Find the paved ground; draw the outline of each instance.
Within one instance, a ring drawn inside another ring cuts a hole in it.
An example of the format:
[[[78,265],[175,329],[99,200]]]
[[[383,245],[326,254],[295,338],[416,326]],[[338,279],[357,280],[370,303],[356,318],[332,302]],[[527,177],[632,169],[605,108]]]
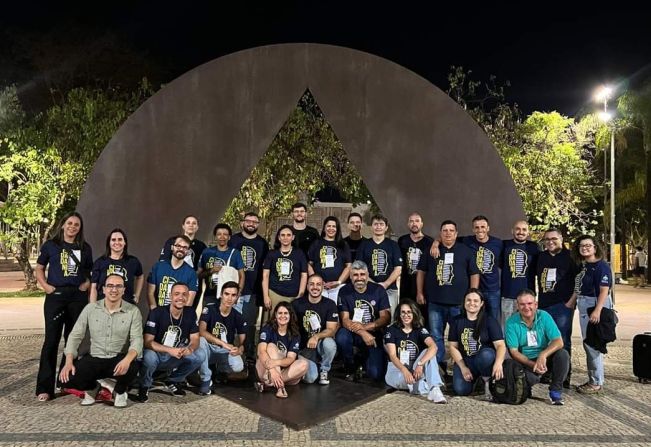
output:
[[[38,403],[33,395],[42,331],[41,299],[0,300],[0,445],[98,445],[158,446],[237,445],[364,445],[379,443],[386,445],[447,445],[462,446],[581,445],[592,446],[651,445],[651,385],[640,385],[632,374],[630,337],[644,329],[651,329],[651,290],[640,291],[624,286],[617,287],[621,323],[620,340],[610,347],[606,361],[607,389],[602,396],[588,397],[572,392],[567,393],[565,407],[553,407],[548,404],[544,385],[534,386],[534,398],[521,406],[505,406],[485,402],[479,397],[451,397],[448,405],[435,405],[425,400],[399,392],[385,395],[323,424],[304,431],[294,431],[217,396],[176,398],[153,393],[149,403],[129,405],[124,411],[101,405],[85,408],[80,407],[78,398],[67,396],[48,403]],[[574,339],[573,382],[579,385],[585,378],[585,361],[579,338]]]

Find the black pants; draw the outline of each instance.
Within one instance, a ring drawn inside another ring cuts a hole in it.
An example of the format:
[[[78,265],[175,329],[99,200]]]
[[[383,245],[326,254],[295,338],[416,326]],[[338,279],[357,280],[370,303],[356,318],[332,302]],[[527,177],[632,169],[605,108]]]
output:
[[[548,371],[551,371],[551,383],[549,389],[556,391],[562,391],[562,385],[568,374],[570,363],[570,357],[567,351],[563,349],[559,349],[547,358],[547,365]],[[532,386],[540,382],[541,375],[533,372],[530,368],[525,368],[525,371],[528,383]]]
[[[88,302],[88,294],[79,290],[75,287],[59,287],[51,294],[47,294],[44,303],[45,333],[45,339],[42,347],[36,389],[36,394],[46,393],[53,397],[55,388],[56,374],[56,368],[58,349],[62,333],[66,342],[71,331],[80,313]],[[66,359],[62,358],[61,366]]]
[[[80,390],[93,390],[97,385],[96,381],[99,379],[110,378],[116,378],[115,393],[120,394],[126,392],[130,383],[131,383],[138,373],[138,366],[136,360],[132,361],[126,374],[119,376],[115,376],[113,371],[115,367],[125,356],[125,354],[121,354],[112,358],[99,358],[87,355],[74,362],[76,370],[75,375],[71,376],[69,382],[63,385],[68,388],[72,388]]]

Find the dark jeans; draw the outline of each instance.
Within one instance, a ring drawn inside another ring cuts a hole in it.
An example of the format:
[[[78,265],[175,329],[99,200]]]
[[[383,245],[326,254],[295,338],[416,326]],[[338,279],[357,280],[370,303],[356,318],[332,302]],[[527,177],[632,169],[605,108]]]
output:
[[[469,382],[464,379],[459,366],[455,363],[453,370],[453,388],[456,394],[462,396],[469,395],[473,389],[475,380],[479,377],[490,377],[492,374],[492,370],[496,355],[496,351],[492,348],[482,348],[471,357],[464,358],[464,362],[467,368],[469,368],[473,375],[473,381]]]
[[[74,363],[76,371],[71,377],[68,383],[63,385],[67,388],[72,388],[80,390],[92,390],[97,387],[97,379],[111,378],[116,379],[116,385],[114,390],[116,394],[121,394],[127,391],[129,385],[137,375],[138,371],[138,366],[136,360],[132,361],[126,374],[119,376],[114,376],[114,368],[125,356],[125,354],[120,354],[112,358],[99,358],[88,355],[83,357]]]
[[[374,380],[383,380],[387,363],[382,338],[376,337],[376,347],[368,347],[360,336],[342,327],[337,332],[335,336],[337,347],[343,358],[344,364],[347,370],[351,371],[355,364],[354,352],[353,347],[359,348],[360,355],[365,363],[367,376]]]
[[[461,306],[452,306],[442,305],[429,302],[428,306],[429,322],[430,332],[437,346],[437,351],[436,358],[438,363],[447,375],[447,368],[444,361],[445,355],[445,343],[444,336],[446,325],[449,325],[453,318],[461,314]]]
[[[62,287],[57,289],[51,294],[47,294],[44,303],[45,337],[41,352],[39,368],[37,377],[36,394],[46,393],[53,397],[55,389],[57,355],[62,333],[66,342],[71,331],[80,313],[88,302],[88,293],[79,291],[77,287]],[[61,358],[61,366],[63,365],[65,358]]]
[[[551,315],[559,330],[564,344],[564,348],[571,358],[571,343],[574,311],[574,309],[567,308],[563,302],[546,307],[543,309]],[[570,368],[567,376],[571,375],[571,361],[570,363]]]
[[[485,301],[485,308],[489,315],[491,315],[495,320],[499,322],[501,317],[501,294],[499,290],[494,292],[482,291]]]
[[[548,389],[555,391],[562,391],[562,385],[568,374],[570,363],[570,355],[563,349],[555,352],[547,358],[547,367],[548,371],[551,371],[551,383]],[[531,368],[524,367],[527,378],[527,382],[532,386],[540,382],[541,375],[533,372]]]

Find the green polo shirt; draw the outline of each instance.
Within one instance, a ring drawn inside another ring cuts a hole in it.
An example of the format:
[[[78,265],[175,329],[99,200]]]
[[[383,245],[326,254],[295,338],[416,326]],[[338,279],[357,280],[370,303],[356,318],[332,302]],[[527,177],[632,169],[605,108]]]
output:
[[[539,356],[540,352],[547,348],[551,341],[562,336],[551,315],[542,310],[537,310],[531,329],[529,329],[518,313],[513,314],[507,321],[505,327],[505,339],[507,348],[512,349],[516,348],[530,360],[534,360]],[[534,332],[530,336],[528,332]]]
[[[90,336],[90,355],[99,358],[112,358],[121,353],[126,352],[124,348],[128,341],[128,350],[134,349],[140,357],[143,347],[143,340],[142,317],[138,307],[123,300],[120,309],[112,314],[108,312],[104,304],[105,300],[101,300],[86,305],[76,322],[70,334],[64,350],[64,354],[70,354],[74,357],[78,357],[78,349],[88,329]]]

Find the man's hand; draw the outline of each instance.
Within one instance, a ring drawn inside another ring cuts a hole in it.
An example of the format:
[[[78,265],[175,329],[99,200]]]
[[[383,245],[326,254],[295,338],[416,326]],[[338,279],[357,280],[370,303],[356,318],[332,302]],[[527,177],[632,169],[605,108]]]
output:
[[[324,289],[327,290],[329,290],[338,287],[339,283],[339,281],[329,281],[324,284]]]
[[[425,303],[425,298],[423,293],[417,293],[416,299],[418,304],[420,305],[424,305]]]
[[[435,240],[432,245],[430,249],[430,255],[434,258],[438,258],[440,255],[439,245],[439,241],[437,240]]]
[[[415,381],[414,377],[410,371],[405,367],[403,365],[403,367],[401,370],[401,371],[406,382],[406,383],[410,385],[414,383]]]
[[[114,371],[114,376],[120,376],[125,375],[128,371],[130,364],[130,362],[125,358],[124,358],[115,366]]]
[[[57,288],[49,284],[47,284],[44,288],[45,293],[47,294],[51,294],[55,292]]]
[[[386,290],[387,288],[388,290],[389,285],[384,282],[379,282],[381,283],[377,283],[381,286]]]
[[[367,346],[372,347],[376,347],[376,341],[374,336],[368,332],[364,331],[360,334],[359,334]]]
[[[349,330],[354,333],[356,333],[364,329],[364,328],[363,324],[359,323],[360,322],[351,321],[349,326]]]
[[[470,369],[466,366],[460,366],[460,369],[463,377],[466,382],[471,382],[473,379],[473,375]]]
[[[211,270],[212,273],[219,273],[222,268],[222,266],[220,265],[214,265]]]
[[[80,285],[79,285],[78,289],[83,292],[87,291],[89,289],[90,285],[90,281],[88,280],[87,280]]]
[[[271,299],[267,296],[263,298],[264,304],[264,306],[267,310],[271,310],[272,306],[272,304]]]
[[[590,314],[589,318],[589,322],[593,324],[598,324],[600,321],[601,308],[595,307],[594,311]]]
[[[70,377],[75,375],[76,371],[76,369],[72,363],[70,363],[70,365],[67,361],[64,366],[61,370],[59,376],[61,382],[63,383],[67,383],[70,379]]]
[[[238,356],[242,354],[243,350],[243,346],[235,347],[237,346],[231,346],[229,349],[229,355],[234,356]]]
[[[184,347],[182,348],[170,348],[170,350],[168,352],[169,355],[178,359],[181,359],[183,356],[184,351],[186,348]]]
[[[413,376],[415,380],[419,380],[423,377],[424,373],[423,366],[421,366],[417,365],[413,372]]]
[[[316,349],[318,344],[318,338],[319,337],[313,336],[309,338],[307,342],[307,347],[311,349]]]
[[[536,360],[534,365],[533,368],[533,372],[539,374],[543,374],[548,371],[547,370],[547,359],[545,355],[540,355]]]

